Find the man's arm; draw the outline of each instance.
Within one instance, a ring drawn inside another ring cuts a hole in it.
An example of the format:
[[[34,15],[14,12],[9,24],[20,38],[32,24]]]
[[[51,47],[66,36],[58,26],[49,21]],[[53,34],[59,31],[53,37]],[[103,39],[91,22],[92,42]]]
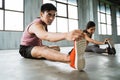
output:
[[[34,34],[39,38],[43,40],[45,40],[49,41],[54,42],[62,40],[66,40],[73,41],[79,39],[81,37],[82,37],[81,31],[80,30],[76,30],[66,33],[68,32],[64,33],[60,33],[50,32],[45,31],[44,26],[38,23],[36,23],[32,25],[29,29],[30,33],[33,33]]]

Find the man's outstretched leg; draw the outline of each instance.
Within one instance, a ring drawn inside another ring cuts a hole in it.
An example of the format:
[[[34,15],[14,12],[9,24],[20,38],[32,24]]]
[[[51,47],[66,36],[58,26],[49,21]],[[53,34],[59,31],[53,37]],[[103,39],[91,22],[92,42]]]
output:
[[[34,58],[44,58],[48,60],[56,61],[63,62],[70,62],[70,58],[67,54],[61,53],[61,52],[50,48],[45,46],[41,47],[40,46],[36,46],[32,49],[31,54]]]
[[[45,46],[43,47],[37,46],[33,48],[31,52],[33,57],[36,58],[45,58],[49,60],[56,61],[64,62],[68,63],[69,62],[71,67],[76,69],[81,70],[85,67],[85,62],[84,55],[86,47],[86,41],[87,40],[83,39],[79,41],[75,41],[74,46],[74,47],[70,53],[69,54],[69,55],[62,53],[53,49],[49,49],[51,48]]]

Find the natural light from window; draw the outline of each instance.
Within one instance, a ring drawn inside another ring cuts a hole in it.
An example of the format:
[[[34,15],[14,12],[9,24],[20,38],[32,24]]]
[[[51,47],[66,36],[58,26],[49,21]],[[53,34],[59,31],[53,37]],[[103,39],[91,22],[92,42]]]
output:
[[[57,3],[57,11],[58,9],[57,14],[59,16],[67,17],[67,11],[66,13],[67,9],[67,6],[65,4]]]
[[[43,0],[43,3],[50,3],[54,4],[57,8],[57,14],[55,19],[52,24],[48,26],[48,31],[53,32],[67,32],[71,31],[75,29],[78,29],[78,11],[77,0]]]
[[[117,20],[117,35],[119,35],[120,37],[120,8],[118,9],[117,10],[116,16]]]
[[[0,0],[0,9],[2,6],[2,0]]]
[[[67,19],[66,18],[62,18],[58,17],[57,20],[57,32],[68,32],[68,28],[67,25],[68,27]]]
[[[111,24],[112,26],[111,17],[111,12],[110,5],[107,4],[102,2],[99,2],[98,11],[98,27],[99,31],[98,29],[99,32],[98,33],[102,35],[112,35],[112,28]]]
[[[77,0],[68,0],[69,5],[70,4],[77,5]]]
[[[0,0],[0,30],[7,31],[7,30],[10,31],[23,31],[23,12],[24,8],[23,10],[24,4],[23,6],[24,1],[23,3],[24,0]]]
[[[13,10],[22,11],[23,11],[23,0],[5,0],[5,9]]]
[[[69,31],[71,31],[75,29],[78,29],[78,21],[76,20],[69,19]]]
[[[0,30],[3,30],[3,10],[0,10]]]
[[[69,5],[68,6],[68,14],[69,18],[78,19],[78,12],[77,7]],[[73,13],[73,11],[74,11],[74,12]]]
[[[64,2],[62,3],[67,3],[67,0],[55,0],[57,1]]]
[[[23,26],[23,14],[21,13],[8,11],[5,11],[5,30],[12,30],[10,29],[15,30],[20,31],[18,30],[22,31],[23,29],[24,28],[20,26]]]

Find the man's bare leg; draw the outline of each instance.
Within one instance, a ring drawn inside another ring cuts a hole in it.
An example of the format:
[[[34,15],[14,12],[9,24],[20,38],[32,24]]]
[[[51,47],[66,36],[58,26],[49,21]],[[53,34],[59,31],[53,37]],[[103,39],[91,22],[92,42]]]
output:
[[[59,51],[60,51],[60,47],[58,46],[49,46],[49,48]]]
[[[51,48],[45,46],[41,47],[40,46],[36,46],[32,49],[31,54],[32,56],[36,58],[45,58],[49,60],[57,61],[64,62],[70,62],[70,58],[67,54],[61,53],[60,52],[53,49],[49,49]]]

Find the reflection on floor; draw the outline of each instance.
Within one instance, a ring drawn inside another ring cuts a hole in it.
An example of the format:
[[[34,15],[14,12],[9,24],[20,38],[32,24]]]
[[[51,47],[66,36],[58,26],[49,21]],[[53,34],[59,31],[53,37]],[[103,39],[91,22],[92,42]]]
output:
[[[23,58],[19,55],[18,50],[0,50],[0,80],[119,80],[120,78],[120,44],[116,44],[115,47],[117,51],[117,52],[116,56],[106,56],[101,54],[93,53],[86,53],[85,55],[86,61],[86,65],[84,69],[84,71],[80,72],[70,67],[69,64],[58,62],[49,61],[45,60],[41,60],[27,59]],[[63,52],[68,53],[71,49],[71,47],[62,47],[61,50]]]

